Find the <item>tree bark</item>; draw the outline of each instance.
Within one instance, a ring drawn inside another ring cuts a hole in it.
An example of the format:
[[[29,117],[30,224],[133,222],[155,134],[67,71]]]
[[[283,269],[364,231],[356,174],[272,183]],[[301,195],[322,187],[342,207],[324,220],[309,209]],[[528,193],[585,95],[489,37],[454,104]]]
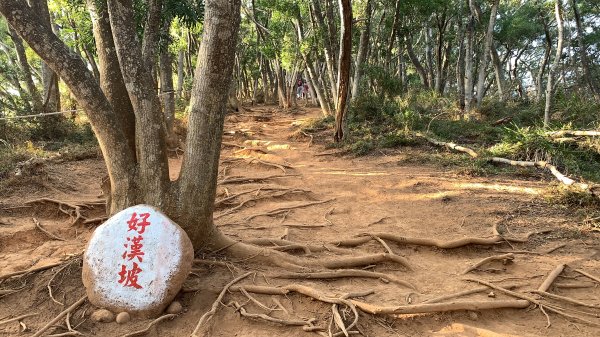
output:
[[[487,72],[487,68],[490,52],[492,48],[494,27],[495,25],[498,6],[500,0],[494,0],[492,4],[488,26],[485,38],[485,43],[483,48],[482,57],[479,67],[479,70],[477,86],[477,107],[479,108],[482,103],[484,95],[484,88]]]
[[[205,0],[205,11],[204,30],[200,47],[193,89],[189,122],[189,129],[186,142],[186,152],[184,156],[179,184],[180,188],[178,202],[179,223],[190,237],[196,249],[204,247],[209,249],[219,243],[217,239],[221,237],[220,233],[214,225],[213,216],[221,144],[227,97],[232,78],[232,71],[240,18],[240,0]]]
[[[347,110],[347,105],[349,90],[352,44],[352,9],[350,0],[339,0],[341,26],[340,33],[340,49],[338,83],[338,92],[336,108],[335,128],[334,141],[339,142],[345,138],[345,122]]]
[[[135,117],[132,105],[124,82],[114,44],[109,18],[106,0],[99,1],[87,0],[87,5],[91,18],[98,59],[99,73],[99,80],[100,86],[117,117],[117,122],[126,137],[129,153],[134,159],[136,155],[135,130]]]
[[[544,127],[547,128],[550,122],[551,106],[552,101],[553,97],[554,87],[554,76],[559,66],[563,48],[563,30],[562,9],[562,5],[561,0],[555,0],[555,15],[557,26],[558,33],[557,42],[557,46],[555,58],[553,64],[549,70],[548,75],[546,91],[546,98],[544,114]]]
[[[171,21],[168,17],[163,22],[161,35],[163,39],[160,46],[160,54],[159,61],[161,97],[163,108],[163,112],[166,124],[167,132],[167,142],[171,141],[173,137],[173,124],[175,117],[175,93],[173,85],[173,59],[169,49],[170,40],[169,33]]]
[[[542,99],[543,95],[542,96],[543,78],[544,72],[548,65],[551,53],[552,45],[552,41],[548,25],[543,15],[544,14],[540,14],[543,24],[544,28],[546,45],[545,50],[544,56],[538,71],[536,81],[536,103],[540,103]]]
[[[180,100],[181,99],[183,98],[183,94],[184,74],[184,67],[185,57],[183,49],[178,51],[177,73],[177,96]]]
[[[170,187],[169,173],[166,146],[166,127],[155,88],[156,88],[153,73],[144,60],[139,58],[142,53],[142,46],[138,40],[134,21],[130,19],[134,17],[133,4],[131,0],[108,0],[108,10],[117,54],[124,81],[134,110],[136,123],[136,132],[139,168],[140,190],[145,202],[160,209],[167,209],[170,201],[165,197]]]
[[[315,17],[318,27],[316,27],[320,32],[321,37],[323,41],[323,46],[325,55],[325,59],[327,67],[327,74],[329,81],[329,86],[331,93],[331,97],[337,97],[337,93],[336,78],[337,70],[335,58],[335,54],[333,50],[333,46],[329,30],[328,29],[323,16],[323,12],[320,4],[320,0],[311,0],[312,8],[311,12]]]
[[[464,113],[465,109],[465,48],[464,44],[465,34],[465,30],[462,17],[463,13],[463,2],[461,1],[458,19],[458,54],[456,68],[457,87],[458,95],[458,105],[461,112]]]

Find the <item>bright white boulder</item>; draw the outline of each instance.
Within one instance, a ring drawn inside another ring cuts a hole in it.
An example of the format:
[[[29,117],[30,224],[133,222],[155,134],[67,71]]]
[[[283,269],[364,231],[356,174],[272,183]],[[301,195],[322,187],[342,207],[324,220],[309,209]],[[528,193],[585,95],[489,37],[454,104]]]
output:
[[[190,239],[180,227],[155,208],[145,205],[138,205],[119,212],[96,229],[89,242],[83,259],[83,280],[90,302],[96,306],[118,312],[124,311],[149,316],[159,315],[171,302],[181,288],[191,269],[193,258],[193,249]]]

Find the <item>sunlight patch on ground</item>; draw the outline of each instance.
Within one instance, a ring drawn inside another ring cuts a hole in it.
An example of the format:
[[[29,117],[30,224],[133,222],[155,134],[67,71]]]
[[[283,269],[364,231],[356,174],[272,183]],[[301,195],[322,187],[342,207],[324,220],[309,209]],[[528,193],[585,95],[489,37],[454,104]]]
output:
[[[514,193],[534,195],[538,195],[542,194],[542,190],[538,188],[524,187],[509,185],[494,184],[476,183],[458,183],[453,186],[457,187],[461,189],[482,190],[490,190],[494,191]]]
[[[445,327],[439,331],[434,333],[433,336],[440,337],[444,336],[463,337],[519,337],[518,335],[506,334],[498,333],[488,330],[458,323],[454,323],[449,326]]]
[[[416,196],[412,199],[419,200],[443,200],[443,199],[451,197],[460,195],[462,193],[459,191],[441,191],[439,192],[433,193],[429,193],[414,195]]]

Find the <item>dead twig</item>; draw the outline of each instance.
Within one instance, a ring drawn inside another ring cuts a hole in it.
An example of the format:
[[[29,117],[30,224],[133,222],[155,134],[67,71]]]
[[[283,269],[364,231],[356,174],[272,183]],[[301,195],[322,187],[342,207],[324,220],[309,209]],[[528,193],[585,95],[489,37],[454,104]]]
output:
[[[158,318],[149,323],[149,324],[145,329],[126,334],[121,337],[134,337],[143,335],[149,332],[152,327],[157,324],[165,320],[170,319],[171,319],[177,316],[176,314],[166,314]]]
[[[514,254],[510,253],[507,254],[499,255],[492,256],[484,259],[475,264],[464,271],[462,273],[463,275],[468,273],[491,261],[502,261],[504,265],[505,264],[506,264],[510,261],[514,260]]]
[[[62,241],[66,241],[66,240],[56,235],[51,233],[42,227],[41,223],[34,217],[33,216],[33,221],[36,227],[37,228],[52,239]]]
[[[197,337],[197,334],[202,326],[212,318],[216,312],[224,296],[230,287],[236,283],[253,274],[252,272],[248,272],[248,273],[236,278],[230,282],[224,287],[219,295],[213,304],[210,310],[203,315],[198,322],[194,330],[191,335],[193,337]]]
[[[26,314],[22,315],[9,319],[2,321],[0,321],[0,326],[3,325],[16,321],[19,321],[29,317],[31,317],[39,315],[38,313],[29,313],[31,314]]]
[[[73,311],[87,300],[87,296],[84,296],[69,307],[60,313],[52,320],[39,330],[33,335],[30,337],[37,337],[42,336],[45,332],[47,330],[65,317],[66,314]]]

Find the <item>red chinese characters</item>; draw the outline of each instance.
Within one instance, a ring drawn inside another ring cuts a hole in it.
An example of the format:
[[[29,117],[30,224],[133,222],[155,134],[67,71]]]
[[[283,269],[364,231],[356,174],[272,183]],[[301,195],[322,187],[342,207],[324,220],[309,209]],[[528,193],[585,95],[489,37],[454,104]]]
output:
[[[142,287],[138,282],[138,274],[143,271],[138,264],[143,262],[143,256],[146,254],[142,251],[143,245],[143,238],[142,234],[146,231],[146,227],[152,225],[148,220],[150,213],[141,213],[138,215],[135,211],[128,222],[127,220],[128,232],[133,231],[138,234],[126,238],[127,242],[123,246],[127,249],[122,255],[122,259],[127,263],[132,260],[132,265],[121,264],[121,271],[118,273],[119,277],[118,283],[122,284],[125,287],[132,287],[140,290]]]

